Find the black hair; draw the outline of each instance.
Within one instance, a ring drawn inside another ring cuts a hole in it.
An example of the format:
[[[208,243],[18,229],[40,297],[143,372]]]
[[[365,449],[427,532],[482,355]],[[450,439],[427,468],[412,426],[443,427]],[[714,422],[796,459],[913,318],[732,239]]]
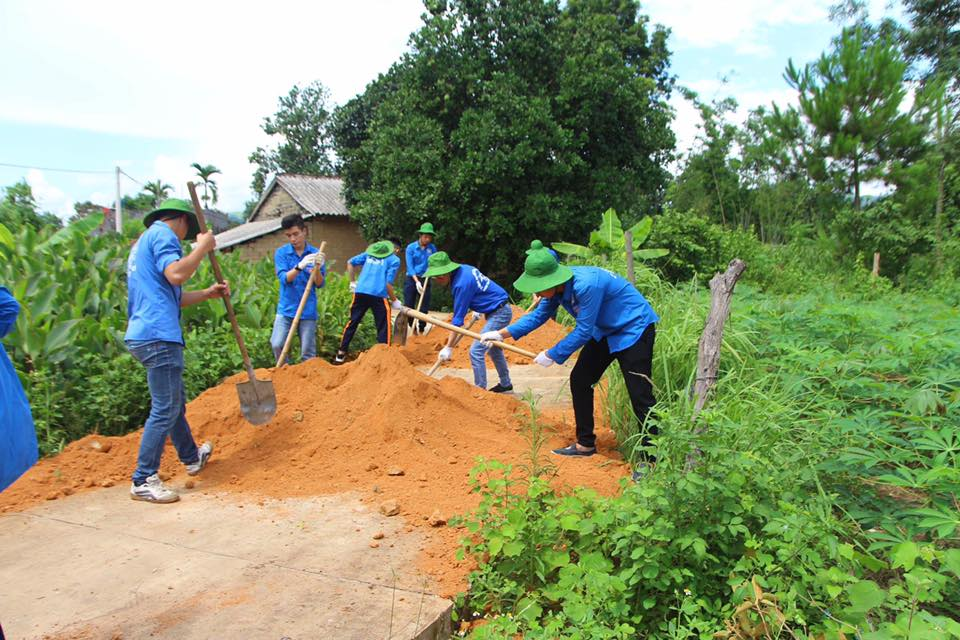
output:
[[[400,239],[396,237],[391,237],[390,240],[396,247],[403,247],[402,243]]]
[[[281,227],[283,230],[287,230],[295,226],[305,230],[306,227],[305,222],[300,214],[290,214],[283,217],[281,221]]]
[[[187,216],[186,212],[176,211],[170,211],[163,214],[158,219],[162,221],[172,220]]]

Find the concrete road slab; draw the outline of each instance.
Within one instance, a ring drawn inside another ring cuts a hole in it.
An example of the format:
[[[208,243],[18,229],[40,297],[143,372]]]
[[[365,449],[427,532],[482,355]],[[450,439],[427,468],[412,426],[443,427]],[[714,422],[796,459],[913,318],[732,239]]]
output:
[[[546,368],[536,365],[510,365],[510,375],[514,390],[513,395],[520,397],[531,391],[537,399],[541,408],[560,408],[573,406],[569,389],[569,378],[573,363],[571,362]],[[472,370],[442,367],[434,375],[437,379],[448,376],[459,377],[473,384],[473,375]],[[498,382],[498,377],[494,368],[488,368],[487,375],[488,385],[492,386]],[[430,370],[430,366],[418,368],[424,372]]]
[[[301,499],[249,501],[232,496],[182,490],[183,500],[169,506],[130,501],[125,487],[77,495],[21,513],[0,515],[0,622],[9,638],[85,639],[90,638],[173,638],[191,640],[221,638],[428,639],[449,637],[451,602],[431,594],[429,582],[417,573],[414,561],[423,542],[416,530],[407,533],[401,519],[382,517],[349,495]]]

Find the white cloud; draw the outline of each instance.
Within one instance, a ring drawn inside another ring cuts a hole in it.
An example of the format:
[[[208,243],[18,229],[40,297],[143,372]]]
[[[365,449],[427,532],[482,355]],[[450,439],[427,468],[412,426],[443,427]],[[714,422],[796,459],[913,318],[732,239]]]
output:
[[[65,220],[75,213],[73,206],[73,202],[61,188],[49,183],[44,173],[37,169],[32,169],[27,172],[26,180],[30,187],[40,210],[50,212]]]

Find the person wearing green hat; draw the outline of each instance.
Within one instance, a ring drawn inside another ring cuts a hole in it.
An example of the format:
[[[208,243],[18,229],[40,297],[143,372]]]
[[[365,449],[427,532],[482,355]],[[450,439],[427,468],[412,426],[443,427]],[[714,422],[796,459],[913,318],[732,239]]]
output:
[[[482,315],[485,319],[484,332],[493,332],[507,326],[512,318],[512,310],[509,303],[509,297],[505,290],[473,266],[453,262],[445,251],[431,255],[425,275],[443,286],[450,286],[453,299],[453,316],[451,323],[459,327],[463,326],[466,314],[471,311]],[[513,391],[510,373],[504,353],[499,347],[489,347],[476,340],[471,346],[469,353],[476,386],[486,389],[487,377],[485,357],[488,352],[498,374],[500,382],[489,390],[498,393]],[[447,343],[440,352],[439,359],[444,361],[452,359],[452,351],[457,334],[451,332]]]
[[[395,294],[393,284],[400,266],[399,252],[400,244],[398,240],[380,240],[370,245],[365,252],[353,257],[348,261],[347,272],[350,282],[350,289],[353,293],[349,320],[343,331],[340,346],[334,360],[337,365],[345,361],[349,345],[367,309],[372,312],[377,326],[378,343],[390,345],[391,341],[391,325],[390,321],[391,309],[398,311],[403,307]],[[362,269],[359,279],[354,276],[356,266]]]
[[[577,350],[582,349],[569,377],[576,423],[576,442],[566,447],[554,450],[555,454],[567,456],[589,456],[596,452],[593,409],[593,387],[614,360],[619,361],[629,396],[643,435],[642,444],[649,448],[657,430],[652,424],[645,432],[647,415],[655,402],[651,378],[655,325],[659,318],[645,298],[624,278],[608,270],[591,266],[573,267],[561,265],[539,241],[535,241],[525,262],[524,272],[513,285],[522,292],[539,294],[541,301],[534,310],[506,328],[481,334],[484,341],[498,340],[508,337],[519,339],[542,325],[563,306],[577,321],[574,330],[553,347],[538,354],[534,362],[545,367],[564,362]],[[643,451],[644,463],[651,463],[656,459],[647,451]]]
[[[213,232],[199,233],[199,224],[190,202],[178,199],[168,199],[144,218],[145,231],[132,247],[127,261],[128,319],[125,342],[132,355],[145,366],[151,399],[150,413],[144,425],[137,462],[130,492],[132,499],[158,503],[176,502],[179,494],[165,486],[157,474],[165,442],[169,436],[189,475],[195,475],[203,469],[212,454],[213,446],[209,441],[197,447],[185,416],[183,336],[179,321],[181,308],[204,301],[229,295],[228,284],[215,284],[205,289],[185,292],[181,287],[195,273],[203,258],[216,247]],[[196,238],[193,250],[184,257],[181,246],[182,240]]]
[[[437,252],[437,247],[432,243],[435,236],[434,226],[427,222],[422,224],[418,230],[419,238],[406,246],[405,253],[406,276],[404,282],[404,303],[407,307],[416,309],[424,314],[429,312],[431,297],[431,287],[429,281],[424,282],[425,274],[429,258]],[[426,322],[419,321],[419,326],[421,333],[426,329]],[[414,319],[410,317],[409,324],[413,325]],[[419,294],[423,295],[421,302]]]

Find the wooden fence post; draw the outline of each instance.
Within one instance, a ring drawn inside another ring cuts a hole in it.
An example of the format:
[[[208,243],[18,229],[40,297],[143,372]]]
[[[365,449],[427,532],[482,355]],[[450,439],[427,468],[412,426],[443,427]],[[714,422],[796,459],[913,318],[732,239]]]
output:
[[[635,284],[635,271],[633,249],[632,250],[633,238],[632,231],[628,230],[624,232],[624,235],[626,252],[626,261],[627,279],[633,284]]]

